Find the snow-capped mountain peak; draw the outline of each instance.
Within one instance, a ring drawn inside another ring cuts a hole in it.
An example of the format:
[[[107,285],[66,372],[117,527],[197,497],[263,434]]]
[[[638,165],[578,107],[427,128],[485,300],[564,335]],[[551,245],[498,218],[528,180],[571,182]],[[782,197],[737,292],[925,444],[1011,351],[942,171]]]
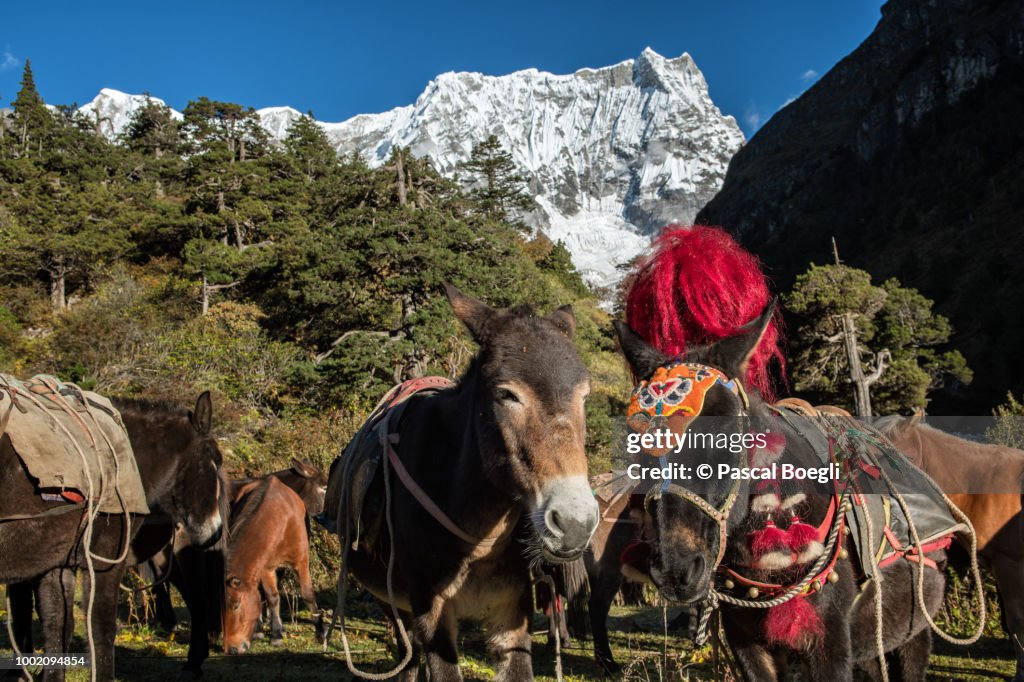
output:
[[[161,105],[165,105],[164,100],[144,94],[138,95],[129,94],[110,88],[103,88],[93,100],[80,108],[79,112],[83,114],[97,125],[99,131],[109,138],[114,139],[122,133],[128,125],[134,112],[144,106],[149,101]],[[178,112],[172,110],[173,115],[181,121],[182,115]]]
[[[745,140],[734,118],[723,115],[710,99],[705,79],[688,53],[669,59],[647,48],[635,59],[602,68],[586,68],[561,76],[532,68],[497,77],[471,72],[447,72],[434,77],[413,104],[377,114],[362,114],[339,123],[319,123],[340,154],[357,153],[373,166],[385,163],[395,146],[408,147],[416,156],[429,156],[440,172],[453,176],[478,142],[495,134],[523,171],[541,209],[535,221],[552,239],[565,241],[584,277],[598,285],[611,285],[621,276],[616,267],[642,251],[658,228],[671,222],[689,222],[720,187],[729,161]],[[126,125],[132,111],[145,102],[143,97],[104,89],[83,111],[111,124],[100,129],[112,137]],[[300,112],[290,107],[274,107],[257,110],[261,123],[273,139],[281,140]]]

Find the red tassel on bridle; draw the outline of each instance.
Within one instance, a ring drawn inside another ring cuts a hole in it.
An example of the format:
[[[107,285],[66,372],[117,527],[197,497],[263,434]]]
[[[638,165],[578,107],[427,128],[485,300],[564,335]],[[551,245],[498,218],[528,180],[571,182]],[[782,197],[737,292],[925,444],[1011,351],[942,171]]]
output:
[[[755,558],[761,557],[769,553],[781,550],[788,550],[790,546],[787,532],[779,528],[775,525],[774,521],[769,518],[764,528],[750,533],[750,549]]]
[[[797,515],[793,515],[787,532],[788,536],[788,545],[791,550],[798,553],[807,547],[810,543],[818,540],[818,532],[816,528],[802,521]]]

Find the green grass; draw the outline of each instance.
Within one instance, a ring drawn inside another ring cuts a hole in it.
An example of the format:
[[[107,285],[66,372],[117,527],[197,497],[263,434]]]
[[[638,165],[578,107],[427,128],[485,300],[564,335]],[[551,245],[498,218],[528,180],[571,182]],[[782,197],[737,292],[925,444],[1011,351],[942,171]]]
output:
[[[254,641],[252,652],[237,657],[214,653],[204,666],[204,681],[221,682],[348,680],[340,638],[336,631],[326,653],[316,641],[308,612],[299,612],[294,623],[285,615],[285,644],[274,647],[267,639]],[[663,634],[662,610],[655,608],[618,607],[613,610],[609,623],[613,653],[626,670],[619,678],[631,682],[715,679],[710,646],[697,651],[689,640]],[[127,608],[121,610],[124,618],[116,642],[118,680],[162,680],[172,678],[182,666],[187,652],[187,611],[180,607],[176,610],[182,622],[170,635],[130,617]],[[954,647],[937,641],[928,679],[984,681],[1012,678],[1014,666],[1006,639],[988,637],[971,647]],[[371,608],[353,599],[350,606],[349,637],[357,666],[378,672],[394,664],[387,631]],[[468,624],[462,630],[460,644],[462,673],[467,680],[491,680],[495,671],[486,659],[483,632]],[[592,657],[591,641],[571,644],[561,652],[565,680],[580,681],[605,679]],[[547,647],[546,622],[539,615],[534,622],[533,662],[537,680],[555,681],[555,659],[553,647]],[[86,651],[83,615],[78,608],[74,651]],[[5,630],[0,637],[0,656],[11,656]],[[85,670],[71,672],[67,679],[78,682],[89,679]]]

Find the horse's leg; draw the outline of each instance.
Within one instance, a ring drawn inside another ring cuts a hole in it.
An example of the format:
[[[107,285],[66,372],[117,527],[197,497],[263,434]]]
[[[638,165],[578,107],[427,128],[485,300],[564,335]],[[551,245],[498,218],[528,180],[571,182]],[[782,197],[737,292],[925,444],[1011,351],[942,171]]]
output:
[[[155,616],[157,621],[163,629],[169,633],[173,631],[177,624],[177,618],[174,611],[168,582],[165,580],[152,588],[152,594],[155,605]],[[171,570],[169,566],[163,570]]]
[[[10,601],[11,612],[10,617],[15,639],[19,650],[24,654],[32,654],[34,647],[32,629],[33,599],[34,592],[37,588],[38,580],[8,584],[7,589],[7,594]]]
[[[531,639],[530,625],[533,608],[531,590],[527,579],[517,597],[509,601],[504,608],[497,611],[488,624],[489,637],[488,646],[489,651],[497,663],[496,680],[515,682],[532,680]],[[557,590],[551,605],[552,611],[557,607]]]
[[[457,632],[457,620],[453,609],[440,597],[421,596],[414,593],[410,595],[414,612],[414,630],[423,647],[428,675],[431,682],[461,682],[462,677],[458,667]]]
[[[591,592],[588,607],[594,644],[594,658],[608,673],[617,673],[620,667],[615,661],[610,648],[607,621],[611,605],[622,583],[623,579],[616,567],[608,567],[602,566],[601,571],[595,582],[592,575]]]
[[[314,618],[316,635],[318,640],[322,639],[325,633],[324,620],[324,615],[318,606],[311,576],[308,549],[308,544],[304,542],[300,552],[299,560],[295,567],[299,583],[301,596]]]
[[[283,643],[283,636],[282,631],[283,627],[280,615],[280,595],[277,582],[276,568],[268,568],[261,573],[260,584],[265,595],[271,624],[271,645],[279,645]]]
[[[995,554],[990,563],[1003,599],[1004,615],[1011,645],[1017,660],[1015,682],[1024,682],[1024,597],[1020,596],[1024,588],[1024,561],[1001,554]]]
[[[46,653],[63,653],[68,652],[74,628],[74,612],[75,572],[71,568],[58,568],[50,571],[39,577],[36,582],[36,597],[41,621],[43,625],[43,648]],[[64,670],[45,670],[42,677],[47,682],[66,679]]]
[[[897,650],[897,658],[901,674],[901,682],[924,682],[926,678],[926,672],[932,648],[932,633],[930,628],[925,628],[909,640]]]
[[[822,644],[806,654],[806,662],[810,675],[810,679],[817,680],[829,679],[838,682],[853,682],[853,659],[849,624],[839,619],[830,624],[826,617],[825,635]]]
[[[33,595],[38,584],[38,580],[8,584],[7,589],[7,595],[10,601],[11,612],[9,617],[14,635],[14,640],[17,644],[18,650],[24,654],[33,654],[34,648],[32,629]],[[22,669],[10,669],[2,677],[16,679],[29,679],[24,677]]]
[[[727,636],[734,657],[744,680],[748,682],[773,682],[782,678],[780,667],[771,652],[763,646],[749,639],[745,641],[743,637],[735,638],[740,641],[735,641]],[[812,672],[811,679],[836,679],[827,674],[823,676],[815,676]]]
[[[567,598],[563,595],[558,595],[555,603],[560,631],[560,644],[563,648],[572,645],[572,638],[569,631],[567,621]]]
[[[92,623],[93,640],[95,645],[95,657],[94,664],[98,680],[109,681],[114,680],[114,640],[116,633],[116,614],[119,586],[127,567],[124,562],[116,565],[96,571],[91,586],[87,574],[85,580],[84,603],[88,602],[91,589],[93,594]]]
[[[169,580],[182,595],[189,614],[190,626],[190,635],[187,658],[181,676],[198,677],[202,674],[202,665],[209,655],[209,635],[211,622],[219,621],[216,590],[223,582],[223,570],[216,578],[216,586],[207,584],[208,553],[186,546],[175,552]],[[170,601],[170,590],[165,583],[167,598]]]

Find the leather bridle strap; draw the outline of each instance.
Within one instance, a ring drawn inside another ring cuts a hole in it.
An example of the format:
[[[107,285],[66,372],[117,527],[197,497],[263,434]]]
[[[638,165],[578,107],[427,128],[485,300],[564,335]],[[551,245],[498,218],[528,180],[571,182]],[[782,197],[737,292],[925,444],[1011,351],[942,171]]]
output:
[[[739,479],[734,479],[732,487],[720,507],[716,507],[699,495],[677,484],[671,482],[649,492],[645,499],[645,507],[651,502],[656,502],[665,494],[672,495],[690,503],[719,525],[719,544],[718,553],[711,570],[717,570],[725,554],[727,543],[729,514],[739,496]]]

